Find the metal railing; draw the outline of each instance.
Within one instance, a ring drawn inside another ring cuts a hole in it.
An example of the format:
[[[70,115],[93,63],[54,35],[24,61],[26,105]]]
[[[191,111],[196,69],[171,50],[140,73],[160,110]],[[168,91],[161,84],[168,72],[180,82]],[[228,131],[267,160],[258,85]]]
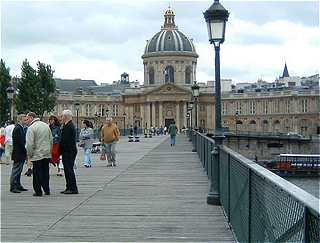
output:
[[[216,147],[214,140],[200,133],[193,131],[189,135],[209,178],[220,195],[220,201],[227,217],[229,223],[236,237],[238,242],[320,242],[319,231],[320,227],[319,223],[320,217],[319,200],[303,190],[266,169],[223,145]],[[219,151],[215,154],[213,151]]]

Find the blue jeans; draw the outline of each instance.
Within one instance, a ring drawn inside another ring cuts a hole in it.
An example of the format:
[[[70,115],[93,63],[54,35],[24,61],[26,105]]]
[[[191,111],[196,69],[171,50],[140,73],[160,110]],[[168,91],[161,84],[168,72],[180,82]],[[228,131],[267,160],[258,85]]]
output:
[[[109,164],[117,162],[116,161],[116,153],[115,149],[116,145],[116,142],[113,142],[109,144],[104,144],[105,150],[107,157],[108,162]]]
[[[84,165],[86,165],[91,166],[92,162],[91,157],[91,149],[89,148],[85,148],[84,151]]]
[[[170,136],[171,140],[171,145],[175,145],[176,141],[176,135],[172,135]]]

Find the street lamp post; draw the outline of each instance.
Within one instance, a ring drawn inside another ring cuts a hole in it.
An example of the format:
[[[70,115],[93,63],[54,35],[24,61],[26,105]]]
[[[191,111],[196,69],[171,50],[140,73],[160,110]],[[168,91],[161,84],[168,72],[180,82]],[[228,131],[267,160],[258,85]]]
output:
[[[76,111],[76,124],[77,122],[76,127],[77,134],[76,132],[76,139],[78,143],[79,139],[79,133],[78,128],[79,130],[79,112],[80,102],[79,104],[78,102],[74,104]]]
[[[239,115],[238,111],[236,111],[235,116],[235,131],[237,135],[238,133],[238,125]]]
[[[124,111],[123,115],[124,121],[124,136],[126,136],[126,121],[125,123],[126,115],[127,115]]]
[[[221,92],[220,69],[220,44],[224,43],[225,37],[225,33],[226,23],[229,17],[229,13],[219,2],[219,0],[215,0],[208,10],[204,11],[204,17],[207,24],[207,27],[210,44],[214,44],[215,54],[215,97],[216,101],[215,106],[215,134],[214,138],[215,142],[215,146],[212,152],[214,158],[213,169],[213,175],[211,178],[211,182],[210,191],[207,197],[207,204],[220,205],[219,184],[219,145],[221,145],[224,137],[222,132],[221,119]]]
[[[8,99],[10,100],[9,105],[10,116],[10,120],[13,120],[13,102],[14,92],[15,92],[14,88],[10,85],[6,90]]]
[[[195,106],[195,128],[197,131],[198,127],[198,114],[197,107],[199,94],[199,90],[200,88],[196,81],[194,81],[194,83],[191,87],[194,100]]]

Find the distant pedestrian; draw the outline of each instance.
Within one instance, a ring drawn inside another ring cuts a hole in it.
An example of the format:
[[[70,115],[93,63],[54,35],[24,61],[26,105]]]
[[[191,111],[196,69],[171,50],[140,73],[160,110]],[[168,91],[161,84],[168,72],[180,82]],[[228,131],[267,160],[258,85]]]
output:
[[[136,123],[133,128],[133,133],[136,138],[138,135],[138,127]]]
[[[13,130],[15,126],[15,122],[11,120],[11,121],[8,122],[6,127],[5,128],[5,142],[4,140],[5,148],[5,155],[6,163],[10,163],[12,160],[11,161],[12,151],[12,136]]]
[[[77,153],[76,140],[76,130],[74,125],[72,121],[72,112],[69,110],[64,110],[62,114],[63,127],[61,133],[61,137],[60,141],[59,152],[62,156],[62,161],[64,169],[66,184],[66,189],[60,192],[63,194],[78,194],[78,191],[76,179],[74,171],[74,166]]]
[[[176,142],[176,136],[178,128],[177,127],[175,123],[175,121],[173,121],[170,125],[168,129],[168,133],[170,134],[170,142],[171,146],[174,146]]]
[[[59,119],[55,116],[51,115],[49,118],[49,125],[53,138],[52,151],[50,163],[57,167],[57,174],[58,176],[62,175],[60,171],[59,165],[60,161],[59,149],[59,145],[61,134],[61,125]]]
[[[23,169],[23,167],[27,157],[27,152],[25,147],[26,141],[26,136],[24,127],[27,121],[27,118],[25,114],[19,114],[17,117],[17,124],[16,124],[12,134],[12,140],[13,144],[12,157],[13,163],[11,175],[10,180],[10,191],[14,193],[19,193],[22,191],[28,191],[21,184],[21,173]]]
[[[27,122],[29,125],[26,136],[26,144],[27,156],[32,163],[33,169],[33,188],[35,192],[32,196],[42,196],[42,188],[46,196],[47,195],[50,195],[49,178],[49,162],[51,158],[52,142],[53,140],[51,131],[47,123],[41,121],[37,117],[35,113],[29,112],[27,115]]]
[[[94,135],[93,130],[93,126],[91,122],[87,120],[84,120],[82,124],[83,124],[83,128],[81,130],[79,137],[81,142],[82,142],[84,150],[84,165],[86,168],[90,168],[92,165],[91,152],[93,144],[93,137]]]
[[[107,117],[106,119],[106,123],[103,127],[101,133],[101,140],[103,144],[104,149],[106,153],[108,162],[107,166],[109,167],[116,166],[116,150],[115,152],[116,147],[116,143],[118,142],[120,134],[118,129],[115,123],[112,122],[112,118],[111,117]]]

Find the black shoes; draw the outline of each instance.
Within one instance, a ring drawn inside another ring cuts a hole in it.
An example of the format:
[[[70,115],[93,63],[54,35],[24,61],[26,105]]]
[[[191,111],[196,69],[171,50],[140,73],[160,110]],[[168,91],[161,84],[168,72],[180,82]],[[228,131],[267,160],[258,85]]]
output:
[[[29,190],[25,188],[21,186],[22,187],[18,187],[17,190],[22,191],[27,191]]]
[[[60,193],[65,194],[78,194],[78,191],[64,190],[65,191],[61,191]]]
[[[42,196],[42,192],[41,194],[35,193],[32,195],[36,197],[41,197]]]
[[[15,193],[21,193],[21,191],[17,189],[11,189],[10,192]]]

